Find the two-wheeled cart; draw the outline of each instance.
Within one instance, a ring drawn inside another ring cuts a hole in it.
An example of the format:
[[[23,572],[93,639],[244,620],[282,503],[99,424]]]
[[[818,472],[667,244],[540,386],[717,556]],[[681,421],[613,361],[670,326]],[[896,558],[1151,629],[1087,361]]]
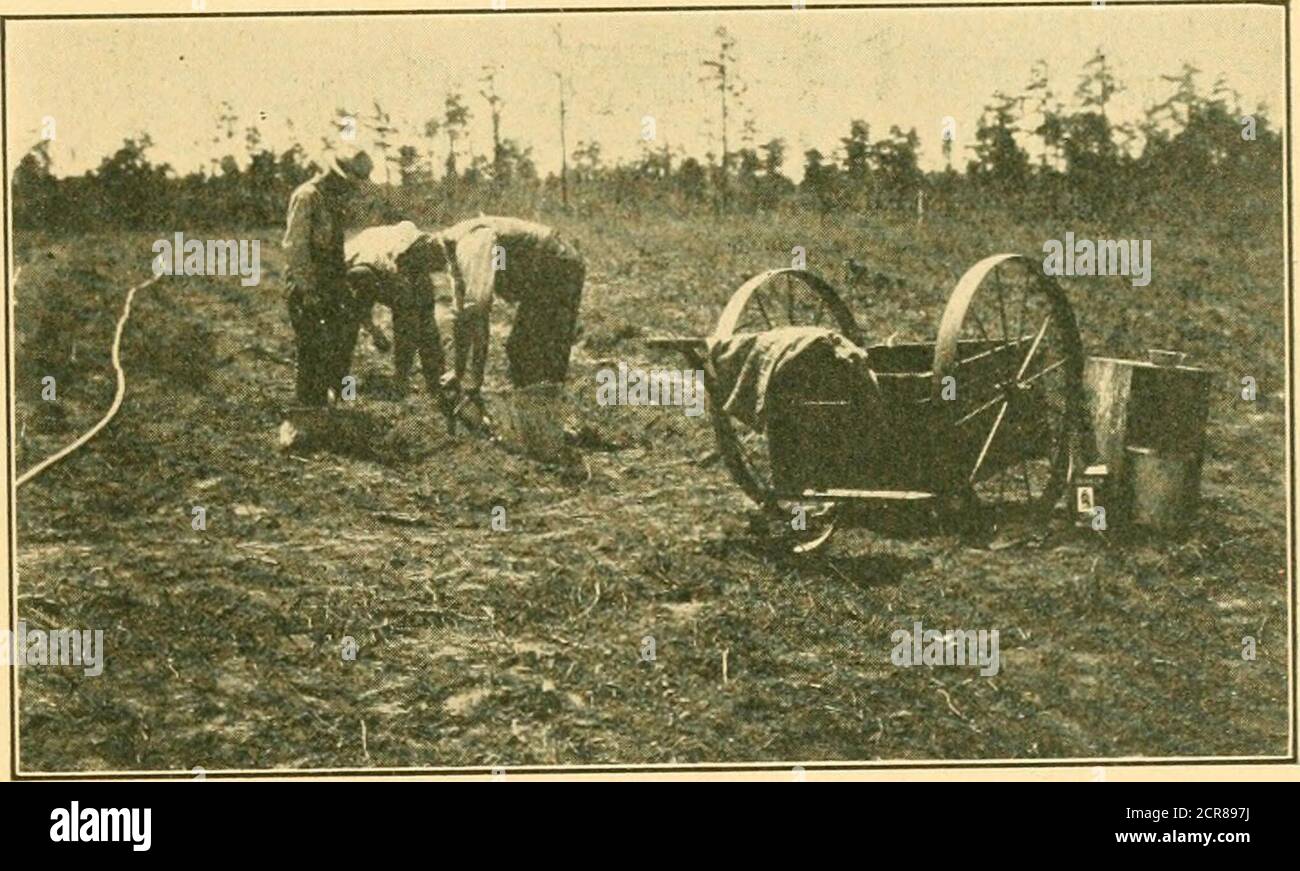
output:
[[[1087,419],[1083,382],[1084,355],[1073,311],[1062,289],[1029,258],[1004,253],[981,260],[963,275],[949,298],[934,342],[868,345],[847,303],[830,284],[807,269],[774,269],[751,278],[730,297],[710,337],[651,339],[650,346],[681,351],[704,375],[719,454],[737,484],[770,518],[788,522],[793,550],[805,553],[825,543],[837,525],[869,526],[886,503],[914,508],[942,524],[996,511],[1042,517],[1052,510],[1067,486]],[[787,327],[827,328],[866,353],[866,371],[845,367],[827,355],[809,354],[788,363],[766,385],[764,424],[753,429],[728,412],[715,367],[714,350],[747,334]]]

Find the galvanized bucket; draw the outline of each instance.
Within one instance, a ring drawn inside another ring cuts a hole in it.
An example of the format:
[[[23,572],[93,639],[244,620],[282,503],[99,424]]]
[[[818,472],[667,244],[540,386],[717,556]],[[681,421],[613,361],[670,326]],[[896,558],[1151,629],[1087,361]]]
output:
[[[1163,453],[1147,448],[1129,446],[1127,451],[1133,489],[1132,516],[1134,522],[1160,530],[1173,531],[1185,527],[1194,517],[1199,503],[1200,457],[1189,453]]]

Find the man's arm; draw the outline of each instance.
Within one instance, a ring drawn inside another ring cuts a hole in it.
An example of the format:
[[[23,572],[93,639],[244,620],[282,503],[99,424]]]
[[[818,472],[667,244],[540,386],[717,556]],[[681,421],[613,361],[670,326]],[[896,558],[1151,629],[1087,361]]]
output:
[[[458,241],[450,269],[453,282],[453,311],[454,369],[457,382],[466,393],[477,393],[482,386],[490,340],[490,317],[495,281],[492,257],[496,236],[489,229],[472,233]]]
[[[290,202],[286,230],[282,245],[285,251],[287,272],[293,278],[304,283],[307,289],[315,288],[319,277],[315,268],[315,259],[313,255],[314,228],[319,207],[318,192],[309,188],[295,193]]]

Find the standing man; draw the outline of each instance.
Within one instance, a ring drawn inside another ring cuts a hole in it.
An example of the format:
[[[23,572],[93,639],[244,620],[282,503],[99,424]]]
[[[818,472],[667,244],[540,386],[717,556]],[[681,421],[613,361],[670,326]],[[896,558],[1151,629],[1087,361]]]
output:
[[[410,373],[418,353],[428,396],[436,401],[451,425],[452,402],[440,385],[444,367],[443,349],[435,317],[434,294],[431,272],[445,268],[446,259],[441,243],[430,233],[420,231],[414,223],[406,221],[394,225],[373,227],[359,233],[345,244],[347,277],[363,314],[362,326],[367,326],[378,347],[382,332],[368,319],[371,308],[376,302],[388,306],[392,313],[395,348],[395,382],[398,393],[404,395],[408,389]]]
[[[545,225],[513,218],[484,216],[460,222],[437,235],[444,249],[453,288],[454,377],[449,384],[460,389],[462,399],[456,410],[468,414],[481,429],[489,426],[480,395],[490,339],[489,317],[494,295],[517,306],[513,327],[505,345],[508,378],[516,389],[540,382],[563,382],[567,376],[571,347],[574,341],[586,267],[577,249]]]
[[[342,146],[326,159],[327,168],[295,190],[290,199],[286,233],[283,242],[287,261],[286,276],[290,320],[296,335],[296,401],[298,407],[280,427],[281,448],[300,446],[316,433],[302,431],[303,425],[313,428],[321,423],[319,411],[329,405],[331,389],[337,394],[349,369],[360,323],[361,308],[347,284],[344,245],[344,220],[346,205],[359,183],[369,178],[374,163],[365,152],[352,146]]]

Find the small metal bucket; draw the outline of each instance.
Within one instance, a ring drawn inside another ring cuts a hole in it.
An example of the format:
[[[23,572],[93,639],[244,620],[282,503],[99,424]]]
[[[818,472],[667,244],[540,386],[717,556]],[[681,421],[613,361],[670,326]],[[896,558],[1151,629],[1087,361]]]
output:
[[[1163,530],[1177,530],[1187,525],[1195,515],[1199,501],[1200,462],[1196,455],[1185,453],[1165,453],[1146,448],[1130,446],[1126,451],[1133,485],[1132,516],[1135,523]]]

